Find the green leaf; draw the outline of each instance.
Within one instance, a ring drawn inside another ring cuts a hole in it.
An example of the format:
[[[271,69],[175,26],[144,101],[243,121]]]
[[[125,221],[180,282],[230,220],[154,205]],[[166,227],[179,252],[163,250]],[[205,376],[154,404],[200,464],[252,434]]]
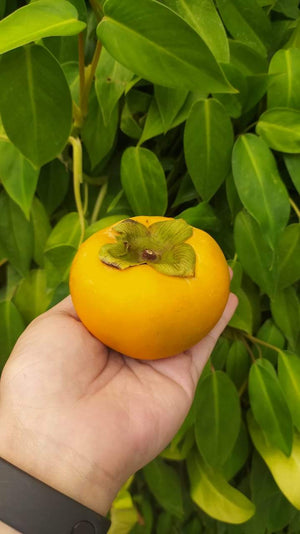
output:
[[[1,19],[4,15],[6,7],[6,0],[0,0],[0,17]]]
[[[68,214],[61,218],[50,234],[47,241],[45,249],[45,266],[47,273],[49,287],[55,287],[61,282],[67,279],[72,261],[75,255],[80,242],[80,234],[81,234],[79,218],[77,212],[69,212]]]
[[[280,349],[284,349],[285,341],[284,336],[274,323],[272,319],[267,319],[261,326],[257,332],[256,337],[261,340]],[[256,344],[260,349],[256,351],[257,355],[261,355],[265,360],[269,360],[275,366],[277,362],[277,351],[261,344]]]
[[[271,24],[265,12],[258,4],[255,0],[248,0],[245,4],[245,0],[217,0],[216,3],[224,23],[230,34],[236,39],[254,48],[259,54],[266,55],[270,43],[271,33]]]
[[[89,109],[87,117],[86,117],[82,131],[82,138],[90,158],[92,169],[105,158],[112,148],[114,143],[117,131],[119,115],[117,106],[112,110],[109,122],[105,127],[103,114],[99,105],[95,91],[93,89],[89,101]]]
[[[172,205],[172,208],[178,207],[182,204],[198,199],[198,194],[196,191],[194,186],[188,173],[186,173],[180,178],[178,190],[174,201]]]
[[[286,227],[280,238],[278,251],[279,257],[279,289],[283,289],[291,285],[300,279],[300,223],[295,223]]]
[[[273,10],[283,14],[290,18],[297,18],[299,15],[299,4],[298,0],[276,0],[274,5]]]
[[[285,164],[287,168],[292,181],[299,195],[300,195],[300,155],[291,154],[289,155],[284,155],[284,158]]]
[[[188,94],[187,90],[181,89],[177,89],[171,88],[155,85],[154,88],[155,98],[159,111],[163,125],[164,133],[171,129],[177,116],[184,104],[187,98]]]
[[[267,466],[258,454],[254,453],[251,467],[250,480],[252,497],[256,507],[256,518],[265,533],[266,527],[271,532],[278,532],[290,522],[291,516],[295,510],[289,502],[281,492],[274,480]]]
[[[33,258],[37,265],[44,267],[44,251],[47,240],[49,235],[51,231],[51,228],[49,220],[43,204],[35,197],[33,201],[31,212],[31,218],[33,231],[34,243]]]
[[[198,205],[187,209],[176,215],[176,218],[180,218],[185,220],[189,224],[194,227],[198,228],[205,231],[212,230],[216,230],[220,226],[220,222],[217,217],[212,207],[206,202],[200,202]]]
[[[117,103],[126,89],[127,83],[133,78],[133,73],[114,59],[104,47],[103,47],[98,65],[96,70],[95,79],[95,88],[98,100],[102,113],[104,125],[108,126],[112,113]]]
[[[13,348],[18,338],[21,334],[25,327],[22,317],[20,313],[17,309],[15,305],[9,300],[4,301],[0,302],[0,337],[1,341],[0,348],[0,368],[3,367]]]
[[[21,208],[27,219],[29,219],[30,210],[38,179],[38,170],[27,160],[24,157],[14,145],[8,141],[0,139],[0,179],[7,193],[12,199]]]
[[[254,50],[252,47],[245,43],[235,40],[229,40],[230,52],[230,60],[231,64],[237,68],[240,72],[246,76],[250,76],[252,75],[266,73],[268,69],[268,63],[266,58],[262,55]]]
[[[41,269],[36,269],[27,273],[26,277],[19,284],[13,300],[18,309],[21,313],[24,319],[27,324],[40,314],[47,310],[52,298],[52,292],[47,289],[47,279],[46,272]]]
[[[80,82],[79,69],[79,65],[78,61],[68,61],[61,64],[62,69],[66,78],[71,93],[72,99],[79,106],[80,98]]]
[[[12,265],[19,273],[24,275],[29,269],[33,253],[33,234],[31,224],[29,223],[20,209],[3,191],[0,195],[0,211],[1,215],[0,220],[0,242],[5,254],[6,258],[10,261]]]
[[[9,263],[6,267],[6,287],[2,289],[0,296],[0,300],[10,300],[12,299],[15,292],[18,284],[22,278],[22,274],[18,273]]]
[[[231,480],[241,469],[244,465],[248,457],[249,453],[249,440],[245,424],[242,420],[239,434],[233,449],[222,468],[222,472],[226,480]]]
[[[224,107],[229,116],[233,118],[237,118],[240,117],[246,104],[248,108],[249,97],[249,93],[246,79],[243,73],[239,72],[241,71],[231,64],[223,63],[222,67],[226,76],[232,85],[238,90],[238,94],[228,94],[212,95],[217,97],[217,99]]]
[[[281,386],[284,393],[292,416],[293,422],[299,432],[300,430],[300,359],[297,355],[287,351],[281,351],[278,356],[278,375]]]
[[[225,184],[226,186],[226,194],[227,200],[233,220],[237,214],[242,208],[243,207],[237,192],[233,177],[232,172],[229,172],[228,176],[227,176]]]
[[[245,271],[255,283],[259,286],[262,291],[270,296],[274,294],[278,277],[277,272],[276,264],[274,264],[273,252],[264,237],[259,226],[253,218],[242,210],[237,216],[235,220],[234,231],[234,237],[237,254],[240,261]]]
[[[250,365],[250,358],[246,348],[243,342],[237,339],[238,340],[234,340],[230,347],[227,358],[226,363],[226,371],[229,376],[237,388],[238,389],[244,384],[247,379],[249,371]]]
[[[196,103],[193,107],[186,123],[184,134],[184,147],[185,157],[188,169],[193,182],[198,192],[201,196],[203,200],[209,200],[217,191],[225,179],[230,167],[231,154],[233,143],[233,131],[230,119],[223,106],[216,99],[206,99]]]
[[[68,2],[64,0],[40,0],[16,10],[10,15],[0,21],[0,54],[4,53],[33,41],[49,36],[68,36],[76,34],[84,30],[86,24],[77,20],[77,10]]]
[[[281,108],[280,107],[265,111],[261,116],[256,126],[256,133],[261,136],[270,148],[279,151],[289,153],[300,153],[300,110]]]
[[[115,498],[112,504],[110,512],[110,516],[111,524],[109,529],[111,534],[128,534],[131,530],[133,526],[137,523],[139,516],[134,504],[133,500],[129,491],[121,488],[121,489]]]
[[[40,166],[53,159],[59,154],[66,144],[70,133],[72,121],[72,106],[69,88],[61,68],[55,59],[44,47],[37,45],[30,45],[5,54],[0,64],[0,71],[2,86],[0,97],[0,110],[5,131],[13,144],[36,166]]]
[[[105,15],[98,27],[97,32],[99,38],[112,56],[125,66],[140,76],[154,83],[168,87],[188,89],[196,91],[200,89],[209,92],[234,92],[217,63],[213,55],[203,40],[194,30],[172,11],[155,1],[151,0],[143,0],[127,2],[126,0],[107,0],[104,9]]]
[[[162,3],[174,11],[188,23],[200,36],[205,42],[219,63],[220,62],[229,62],[229,47],[226,32],[214,4],[213,0],[189,0],[188,2],[185,0],[161,0]]]
[[[256,360],[255,364],[252,365],[249,376],[249,395],[251,408],[255,419],[272,445],[278,448],[287,456],[291,454],[293,439],[293,431],[291,415],[286,401],[279,383],[277,377],[266,368],[264,364],[264,360]],[[269,361],[265,360],[269,365]]]
[[[290,207],[288,195],[285,187],[279,175],[274,157],[263,140],[252,134],[246,134],[239,137],[234,146],[232,158],[232,165],[234,181],[240,198],[247,211],[252,215],[258,223],[264,236],[268,239],[270,246],[274,249],[277,243],[279,235],[287,223],[290,211]]]
[[[119,221],[130,218],[128,214],[116,214],[118,215],[113,215],[105,217],[99,220],[87,227],[85,234],[85,240],[96,232],[108,227]]]
[[[221,473],[206,464],[196,452],[192,452],[188,458],[187,463],[188,472],[191,483],[191,498],[205,513],[214,518],[225,523],[236,524],[244,523],[250,519],[255,512],[255,508],[252,502],[247,499],[242,493],[228,484]]]
[[[300,21],[299,18],[293,29],[293,31],[288,41],[285,46],[287,48],[295,48],[293,47],[299,48],[300,46]]]
[[[244,107],[243,111],[245,112],[249,111],[255,107],[260,101],[264,96],[267,91],[268,87],[272,84],[272,80],[273,80],[272,76],[268,74],[263,73],[255,75],[251,76],[248,76],[246,80],[248,87],[246,100],[244,103]]]
[[[143,468],[143,473],[148,486],[151,492],[160,505],[167,511],[179,518],[183,518],[183,502],[180,479],[175,469],[167,464],[161,458],[157,458]]]
[[[67,193],[69,184],[69,175],[64,164],[57,159],[56,159],[42,167],[40,174],[37,188],[37,192],[46,210],[49,216],[61,205]]]
[[[137,215],[164,215],[167,207],[167,187],[164,172],[160,162],[155,154],[148,149],[136,147],[129,147],[124,151],[121,162],[121,178],[122,184],[129,202],[136,216]]]
[[[155,99],[152,99],[147,115],[143,132],[141,137],[139,141],[139,145],[143,144],[146,141],[158,135],[164,133],[165,129],[161,114],[159,110],[158,105]],[[189,93],[187,98],[181,109],[180,109],[173,122],[172,125],[169,125],[169,129],[174,128],[186,120],[195,101],[199,99],[197,95],[193,93]]]
[[[275,296],[271,301],[271,307],[272,315],[276,323],[287,339],[290,345],[292,350],[296,349],[300,334],[300,304],[295,289],[291,286],[283,290],[277,292]]]
[[[138,90],[132,89],[125,97],[125,103],[122,110],[120,127],[121,131],[130,137],[136,139],[140,139],[142,132],[143,127],[149,106],[152,99],[150,95],[144,92]],[[141,144],[141,141],[138,142]]]
[[[234,292],[238,298],[238,305],[236,309],[234,314],[229,322],[229,326],[242,330],[249,333],[252,333],[253,327],[253,315],[252,311],[251,304],[246,293],[242,288],[237,288]]]
[[[68,0],[68,2],[72,4],[75,8],[77,11],[79,21],[80,20],[84,22],[87,22],[87,8],[85,2],[85,0]],[[37,1],[41,1],[39,0],[34,0]]]
[[[230,378],[226,374],[221,371],[215,371],[206,377],[201,384],[197,393],[196,404],[197,408],[196,410],[195,433],[197,446],[205,461],[211,466],[218,467],[224,463],[232,451],[240,429],[240,405],[237,392]]]
[[[214,369],[218,370],[222,370],[224,368],[227,357],[227,355],[229,350],[230,344],[228,339],[222,336],[220,336],[211,354],[211,361],[214,368]]]
[[[300,464],[299,460],[300,456],[300,435],[295,432],[294,437],[292,450],[289,458],[277,447],[272,444],[267,438],[264,432],[256,422],[250,411],[247,415],[248,426],[253,443],[270,470],[275,481],[281,491],[289,501],[298,509],[300,509]]]
[[[281,107],[300,109],[300,50],[296,48],[289,49],[278,50],[273,56],[270,63],[269,70],[269,74],[278,74],[274,78],[268,90],[268,96],[267,100],[268,104],[268,108]]]

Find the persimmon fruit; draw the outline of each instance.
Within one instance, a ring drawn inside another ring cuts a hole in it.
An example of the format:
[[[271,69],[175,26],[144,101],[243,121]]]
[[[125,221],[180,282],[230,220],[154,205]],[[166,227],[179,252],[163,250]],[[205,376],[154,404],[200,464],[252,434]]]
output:
[[[157,359],[170,357],[187,350],[203,338],[219,320],[224,310],[229,294],[230,278],[226,260],[218,244],[207,232],[189,226],[184,220],[153,216],[138,216],[122,221],[95,233],[81,245],[72,263],[70,275],[70,291],[74,306],[81,321],[92,334],[109,347],[132,358],[145,359]]]

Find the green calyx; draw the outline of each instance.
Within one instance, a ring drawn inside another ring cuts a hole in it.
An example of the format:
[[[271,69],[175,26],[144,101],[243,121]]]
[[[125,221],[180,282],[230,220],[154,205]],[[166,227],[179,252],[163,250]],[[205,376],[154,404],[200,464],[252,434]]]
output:
[[[132,219],[126,219],[113,227],[116,237],[116,242],[107,244],[102,246],[99,253],[100,260],[107,265],[122,270],[138,265],[147,264],[161,273],[169,276],[192,277],[195,275],[195,270],[196,256],[193,247],[184,242],[193,235],[193,228],[181,219],[172,219],[165,221],[153,223],[148,228],[142,224]]]

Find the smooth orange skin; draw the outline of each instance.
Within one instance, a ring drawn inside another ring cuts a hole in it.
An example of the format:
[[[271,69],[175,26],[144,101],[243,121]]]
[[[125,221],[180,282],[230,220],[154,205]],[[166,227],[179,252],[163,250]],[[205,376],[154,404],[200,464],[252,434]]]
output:
[[[228,267],[224,255],[215,240],[205,232],[193,227],[193,235],[186,242],[193,246],[196,253],[195,278],[182,278],[163,275],[148,265],[141,265],[122,270],[106,265],[99,259],[99,250],[104,243],[115,242],[115,235],[112,230],[114,225],[94,234],[81,245],[73,261],[70,274],[70,290],[74,306],[79,317],[88,330],[97,338],[109,347],[132,358],[145,359],[157,359],[170,357],[189,349],[204,337],[219,320],[224,310],[229,294],[230,279]],[[137,216],[132,218],[147,226],[155,222],[168,220],[164,217]]]

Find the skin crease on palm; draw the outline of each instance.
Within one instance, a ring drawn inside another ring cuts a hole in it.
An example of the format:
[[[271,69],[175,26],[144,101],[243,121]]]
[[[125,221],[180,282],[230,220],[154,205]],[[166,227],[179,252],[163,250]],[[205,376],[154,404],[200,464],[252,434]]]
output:
[[[164,360],[148,361],[134,360],[109,349],[89,333],[77,317],[69,297],[33,321],[19,339],[2,373],[0,384],[0,456],[44,482],[103,515],[107,513],[116,494],[127,478],[158,455],[167,445],[180,427],[190,408],[199,377],[219,336],[232,316],[237,306],[237,297],[231,293],[222,317],[210,333],[194,347],[184,353]]]

